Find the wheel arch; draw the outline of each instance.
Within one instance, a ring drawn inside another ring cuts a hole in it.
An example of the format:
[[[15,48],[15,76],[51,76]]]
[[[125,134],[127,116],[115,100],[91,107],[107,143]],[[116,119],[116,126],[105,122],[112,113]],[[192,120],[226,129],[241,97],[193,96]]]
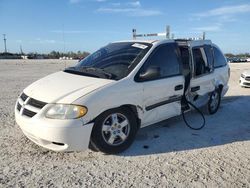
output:
[[[131,104],[124,104],[116,107],[115,107],[107,109],[98,114],[95,118],[93,118],[92,122],[96,122],[94,121],[102,114],[110,110],[118,109],[122,109],[125,108],[132,112],[134,114],[137,121],[137,125],[139,129],[141,125],[141,117],[140,112],[142,109],[141,107]]]

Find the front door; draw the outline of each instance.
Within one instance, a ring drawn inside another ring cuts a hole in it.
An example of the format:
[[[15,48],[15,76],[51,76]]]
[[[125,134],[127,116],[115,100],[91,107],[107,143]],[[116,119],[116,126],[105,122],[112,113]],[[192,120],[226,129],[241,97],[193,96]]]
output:
[[[140,80],[140,84],[143,84],[143,89],[144,113],[144,117],[142,120],[142,126],[146,126],[180,114],[181,110],[180,100],[183,93],[184,87],[184,79],[181,73],[180,59],[178,58],[177,47],[176,43],[168,43],[159,46],[153,51],[138,73],[138,75],[145,73],[150,67],[155,67],[159,68],[160,72],[159,77],[149,80]]]

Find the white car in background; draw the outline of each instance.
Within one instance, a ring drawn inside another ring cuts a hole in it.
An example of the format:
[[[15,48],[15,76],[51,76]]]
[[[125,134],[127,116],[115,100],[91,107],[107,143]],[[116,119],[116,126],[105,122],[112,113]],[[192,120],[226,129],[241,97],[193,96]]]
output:
[[[250,70],[245,70],[241,75],[239,82],[241,87],[250,87]]]
[[[207,111],[211,114],[216,113],[220,105],[221,98],[227,92],[230,69],[224,56],[218,47],[209,40],[171,40],[142,41],[136,40],[111,43],[85,58],[75,66],[50,75],[35,82],[23,90],[16,103],[15,110],[16,121],[26,136],[36,144],[55,151],[73,151],[90,149],[107,153],[116,153],[124,151],[131,145],[139,128],[147,126],[181,114],[188,105],[182,100],[184,96],[198,107],[206,105]]]

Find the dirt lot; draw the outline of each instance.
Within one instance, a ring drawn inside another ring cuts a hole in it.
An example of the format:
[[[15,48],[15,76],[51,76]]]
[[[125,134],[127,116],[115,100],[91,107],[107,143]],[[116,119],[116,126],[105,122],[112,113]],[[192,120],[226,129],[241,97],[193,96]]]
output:
[[[240,73],[245,69],[250,69],[250,63],[240,64],[231,64],[230,90],[224,98],[220,110],[214,115],[206,117],[207,123],[204,129],[197,131],[187,128],[180,117],[171,119],[157,125],[152,126],[139,130],[135,143],[125,152],[118,155],[106,155],[89,151],[82,152],[60,153],[46,150],[34,144],[24,136],[14,120],[14,105],[19,93],[28,85],[37,79],[56,71],[61,70],[66,66],[63,62],[51,60],[24,61],[11,60],[7,61],[1,60],[0,65],[0,156],[0,187],[110,187],[234,187],[250,187],[250,88],[241,88],[238,84]],[[189,120],[197,120],[196,114],[190,114]],[[67,61],[67,67],[75,62]]]

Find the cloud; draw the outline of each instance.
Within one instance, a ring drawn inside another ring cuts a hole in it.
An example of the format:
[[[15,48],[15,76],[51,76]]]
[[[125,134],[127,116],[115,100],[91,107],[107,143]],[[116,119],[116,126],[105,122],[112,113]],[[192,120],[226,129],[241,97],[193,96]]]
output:
[[[124,33],[122,34],[127,34],[129,33],[120,32],[122,31],[106,30],[64,30],[66,31],[60,30],[54,30],[50,31],[50,32],[58,34],[83,34],[83,33],[86,34],[91,34],[95,33],[100,34],[106,33],[107,34],[119,34]]]
[[[144,9],[141,4],[140,1],[130,1],[132,2],[122,3],[115,3],[109,4],[112,6],[106,7],[102,7],[96,10],[97,12],[104,13],[114,13],[118,14],[119,13],[124,14],[130,16],[144,17],[145,16],[154,16],[161,15],[162,13],[161,11],[157,10],[148,9]]]
[[[130,16],[136,16],[140,17],[145,16],[153,16],[160,15],[163,13],[157,10],[138,9],[136,8],[100,8],[96,10],[98,11],[96,12],[109,13],[125,13]]]
[[[215,31],[213,32],[218,31],[222,30],[221,29],[221,26],[220,25],[216,25],[214,26],[209,26],[197,27],[193,28],[193,30],[200,31],[211,31],[209,32]]]
[[[220,16],[225,16],[237,14],[250,12],[250,4],[241,4],[243,5],[226,6],[209,10],[201,13],[195,14],[194,15],[199,17],[203,17]]]
[[[36,38],[35,40],[31,41],[28,42],[30,43],[35,44],[39,43],[37,44],[54,44],[57,42],[54,40],[50,39],[46,39]]]
[[[132,2],[129,2],[126,4],[132,7],[141,7],[141,5],[140,1],[136,1]]]

